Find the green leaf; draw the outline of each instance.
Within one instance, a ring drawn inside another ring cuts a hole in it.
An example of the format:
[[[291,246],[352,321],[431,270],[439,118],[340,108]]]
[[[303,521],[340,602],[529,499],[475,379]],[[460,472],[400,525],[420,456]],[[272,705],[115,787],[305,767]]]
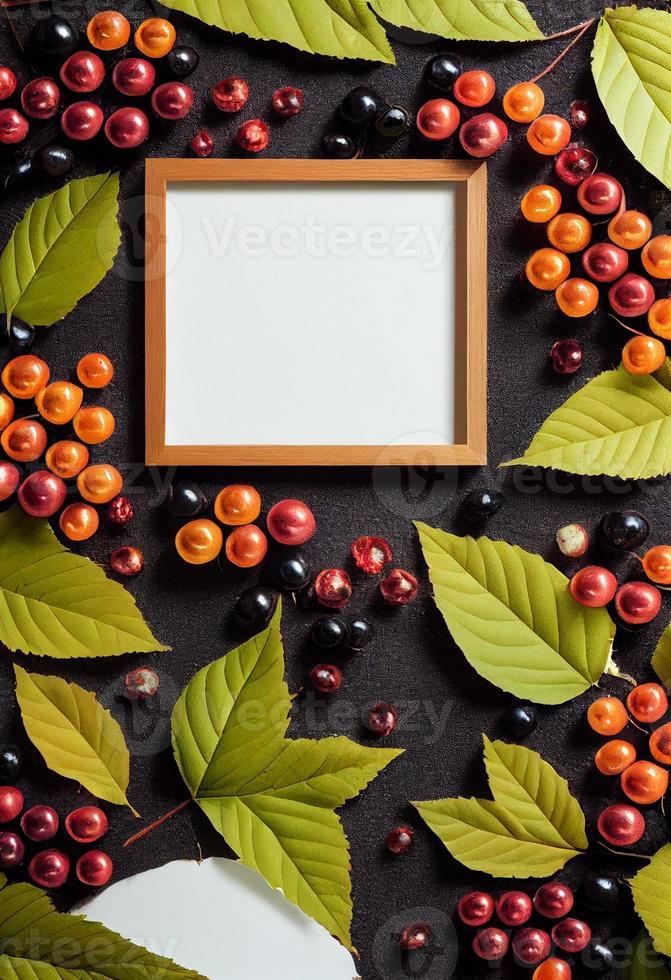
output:
[[[667,844],[655,854],[648,865],[631,880],[631,885],[635,909],[651,938],[655,950],[662,955],[671,956],[671,844]]]
[[[658,642],[652,657],[651,666],[664,686],[671,691],[671,625],[669,625],[662,634]]]
[[[4,980],[167,980],[175,978],[206,980],[194,971],[186,969],[123,938],[97,922],[87,921],[84,917],[56,912],[46,893],[28,884],[7,885],[6,877],[0,875],[0,977]]]
[[[114,804],[131,806],[126,796],[129,779],[129,754],[120,726],[98,702],[95,694],[55,676],[31,674],[15,664],[16,694],[27,734],[39,751],[50,769],[85,786],[96,797]]]
[[[521,465],[552,467],[572,473],[586,475],[606,475],[629,479],[647,478],[671,473],[671,392],[653,376],[634,376],[621,367],[600,374],[572,396],[545,421],[522,457],[506,462],[502,466]]]
[[[584,816],[577,802],[570,794],[567,783],[536,753],[526,748],[497,741],[492,743],[484,736],[486,765],[494,801],[458,798],[414,803],[420,814],[456,860],[473,870],[482,871],[498,877],[545,877],[553,874],[587,847]]]
[[[643,929],[633,943],[631,964],[627,976],[627,980],[671,980],[671,974],[662,959],[654,953],[649,935]]]
[[[610,120],[627,147],[642,165],[667,186],[671,188],[671,72],[668,67],[671,56],[671,16],[666,11],[630,6],[606,10],[599,24],[592,51],[592,70],[598,93]]]
[[[9,650],[59,658],[112,656],[130,652],[149,652],[169,649],[156,640],[142,618],[133,598],[122,586],[106,578],[103,570],[84,557],[70,552],[58,542],[48,522],[28,517],[19,507],[0,514],[0,640]]]
[[[51,325],[71,311],[80,299],[96,286],[111,267],[122,237],[117,220],[119,179],[117,174],[107,173],[71,181],[56,191],[34,202],[16,226],[0,258],[0,288],[4,310],[8,318],[13,314],[33,325]]]
[[[353,58],[394,63],[394,56],[383,29],[364,0],[300,0],[299,4],[290,0],[215,0],[166,0],[166,6],[193,16],[205,23],[233,33],[246,35],[251,38],[284,42],[302,51],[341,58]]]
[[[388,23],[442,36],[454,40],[501,41],[525,41],[542,39],[543,35],[525,5],[519,0],[427,0],[371,0],[372,8]]]
[[[518,697],[544,704],[558,704],[580,695],[599,680],[607,665],[615,627],[605,609],[591,609],[577,604],[570,595],[567,577],[539,556],[507,543],[483,538],[460,537],[416,522],[436,602],[455,641],[475,670],[492,683]]]
[[[317,740],[285,738],[291,701],[284,678],[279,608],[269,628],[197,673],[184,690],[175,707],[172,720],[174,755],[191,795],[241,860],[349,947],[352,910],[348,844],[335,809],[357,795],[401,750],[367,749],[341,736]]]

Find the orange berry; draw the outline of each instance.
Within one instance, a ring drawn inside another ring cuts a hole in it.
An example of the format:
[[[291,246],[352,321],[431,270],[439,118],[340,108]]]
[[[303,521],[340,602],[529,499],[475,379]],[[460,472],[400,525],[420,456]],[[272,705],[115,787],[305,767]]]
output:
[[[456,79],[453,86],[453,97],[462,104],[471,107],[483,107],[491,101],[496,91],[496,86],[493,77],[486,70],[476,69],[465,72]]]
[[[641,261],[648,274],[659,279],[671,279],[671,235],[660,235],[651,239],[645,246],[641,254]]]
[[[53,382],[42,389],[35,395],[35,401],[39,414],[48,421],[54,424],[64,424],[72,420],[81,406],[83,398],[83,392],[80,387],[69,382],[58,381]]]
[[[576,277],[568,279],[558,287],[555,294],[558,305],[565,315],[575,318],[587,316],[593,312],[599,302],[599,291],[595,284],[585,279]]]
[[[570,964],[565,960],[554,956],[547,959],[536,968],[532,976],[532,980],[571,980],[572,974],[572,970]]]
[[[47,385],[50,372],[47,364],[35,355],[29,354],[16,357],[9,361],[2,372],[1,379],[4,386],[9,394],[18,399],[27,399],[34,398],[38,391]]]
[[[526,265],[526,276],[531,285],[541,290],[548,291],[554,291],[568,276],[570,272],[570,261],[564,253],[551,248],[541,248],[532,255]]]
[[[110,464],[95,464],[84,469],[77,477],[77,487],[80,494],[86,501],[95,504],[106,504],[119,494],[123,486],[123,478],[117,469]]]
[[[543,110],[545,102],[545,97],[542,89],[535,82],[522,82],[511,87],[505,94],[503,100],[503,109],[509,119],[521,123],[529,123],[538,117]]]
[[[652,231],[652,224],[649,218],[641,212],[634,210],[626,210],[612,217],[608,226],[608,233],[612,242],[625,249],[630,250],[642,248],[649,241]]]
[[[627,700],[627,706],[631,714],[637,721],[648,724],[660,720],[666,713],[669,707],[667,695],[662,686],[656,683],[645,683],[634,688],[629,694]]]
[[[6,428],[14,418],[15,410],[14,402],[10,396],[3,392],[4,393],[0,393],[0,432]]]
[[[602,774],[611,776],[619,775],[636,761],[637,755],[635,747],[629,742],[619,739],[613,739],[604,744],[597,752],[595,758],[596,767]]]
[[[106,355],[99,353],[89,353],[81,358],[77,366],[77,376],[82,385],[91,389],[100,389],[106,387],[112,379],[114,374],[114,369],[111,361]]]
[[[555,216],[548,224],[547,233],[550,244],[562,252],[571,253],[582,251],[589,244],[592,234],[592,225],[584,216],[570,213],[563,213]]]
[[[539,117],[532,122],[527,132],[527,140],[532,149],[543,155],[556,155],[568,145],[571,137],[571,131],[569,123],[559,115],[547,114]]]
[[[521,210],[525,219],[534,223],[544,223],[553,218],[560,210],[562,199],[560,191],[551,185],[541,184],[528,189],[521,202]]]
[[[261,499],[259,493],[254,487],[247,485],[230,485],[222,489],[215,500],[214,509],[216,517],[222,524],[238,526],[252,523],[259,516],[261,508]]]
[[[0,437],[0,443],[7,456],[18,462],[31,462],[40,458],[46,449],[48,439],[44,427],[36,420],[20,418],[12,422],[5,428]]]
[[[149,18],[141,23],[135,32],[134,39],[137,48],[148,57],[155,58],[160,58],[168,54],[175,44],[176,34],[174,26],[167,20],[163,18]]]
[[[622,363],[626,370],[633,375],[645,375],[652,374],[662,366],[666,358],[666,350],[663,343],[655,338],[642,335],[634,335],[625,345],[622,352]]]
[[[669,778],[669,772],[652,762],[640,760],[636,762],[621,774],[621,786],[624,793],[632,802],[642,805],[654,804],[664,796],[668,788]]]
[[[114,416],[108,409],[100,406],[88,406],[79,410],[74,417],[73,423],[76,434],[82,441],[90,445],[97,445],[107,440],[113,433],[115,426]]]
[[[651,331],[658,336],[667,340],[671,340],[671,298],[662,298],[655,301],[648,312],[648,321]]]
[[[628,716],[624,704],[617,698],[608,696],[598,699],[591,704],[587,713],[587,719],[590,726],[597,734],[609,736],[619,734],[626,726],[628,722]]]
[[[52,444],[46,451],[45,462],[49,470],[63,479],[75,478],[88,464],[90,455],[87,447],[80,443],[72,440],[63,440]]]
[[[650,737],[649,744],[651,753],[656,760],[665,765],[671,765],[671,723],[667,723],[654,731]]]
[[[60,515],[59,522],[60,529],[69,540],[79,542],[87,540],[95,534],[99,526],[99,514],[91,505],[77,502],[67,506]]]
[[[211,520],[202,518],[191,521],[179,529],[175,538],[176,549],[181,558],[188,563],[198,565],[207,563],[217,558],[221,551],[223,544],[223,535],[220,527]]]
[[[86,31],[89,42],[95,49],[107,51],[115,50],[124,46],[129,40],[131,28],[129,23],[125,16],[118,11],[110,10],[105,10],[94,15],[88,23]]]
[[[671,585],[671,546],[663,545],[658,545],[649,549],[642,560],[644,570],[648,578],[655,583],[663,585]]]
[[[267,538],[263,531],[255,525],[251,524],[235,528],[227,538],[225,551],[229,561],[238,567],[249,568],[256,566],[263,560],[267,552]]]

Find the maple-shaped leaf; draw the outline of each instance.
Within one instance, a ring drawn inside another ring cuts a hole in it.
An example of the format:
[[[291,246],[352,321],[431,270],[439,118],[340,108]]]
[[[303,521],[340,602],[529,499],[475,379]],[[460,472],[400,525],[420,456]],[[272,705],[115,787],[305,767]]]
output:
[[[46,892],[26,883],[8,884],[5,876],[0,874],[0,979],[5,980],[171,980],[175,978],[206,979],[196,972],[177,965],[171,960],[157,955],[129,941],[97,922],[89,921],[82,916],[56,912]]]
[[[344,945],[351,949],[350,929],[352,909],[348,843],[335,809],[357,795],[402,750],[365,748],[342,736],[319,740],[286,738],[291,700],[283,675],[284,666],[279,607],[269,628],[197,673],[182,692],[172,715],[173,746],[177,763],[193,798],[245,865],[259,872],[269,884],[322,925]]]

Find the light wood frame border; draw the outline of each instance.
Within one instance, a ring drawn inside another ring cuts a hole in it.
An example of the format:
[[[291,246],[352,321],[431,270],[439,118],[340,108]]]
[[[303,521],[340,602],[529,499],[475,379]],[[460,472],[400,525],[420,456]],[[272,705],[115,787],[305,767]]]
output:
[[[435,160],[364,160],[344,161],[281,159],[220,159],[200,160],[151,158],[146,161],[145,202],[145,347],[146,465],[269,465],[288,466],[481,465],[487,462],[487,191],[486,164],[473,161]],[[451,181],[465,185],[458,197],[457,280],[466,281],[466,290],[461,290],[456,319],[455,419],[456,445],[322,446],[243,445],[227,446],[191,446],[165,445],[166,357],[166,310],[165,287],[166,238],[166,200],[168,184],[188,181],[289,182],[350,181]]]

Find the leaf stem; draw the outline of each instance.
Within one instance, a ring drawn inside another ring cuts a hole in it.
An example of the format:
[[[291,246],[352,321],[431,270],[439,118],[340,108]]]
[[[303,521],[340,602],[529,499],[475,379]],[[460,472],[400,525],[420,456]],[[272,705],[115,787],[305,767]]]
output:
[[[572,49],[585,35],[590,28],[595,23],[595,19],[591,19],[580,26],[578,32],[572,40],[548,66],[531,80],[535,84],[554,70]]]
[[[163,824],[187,807],[193,801],[189,798],[178,805],[170,811],[125,841],[123,846],[127,847],[135,843]]]

